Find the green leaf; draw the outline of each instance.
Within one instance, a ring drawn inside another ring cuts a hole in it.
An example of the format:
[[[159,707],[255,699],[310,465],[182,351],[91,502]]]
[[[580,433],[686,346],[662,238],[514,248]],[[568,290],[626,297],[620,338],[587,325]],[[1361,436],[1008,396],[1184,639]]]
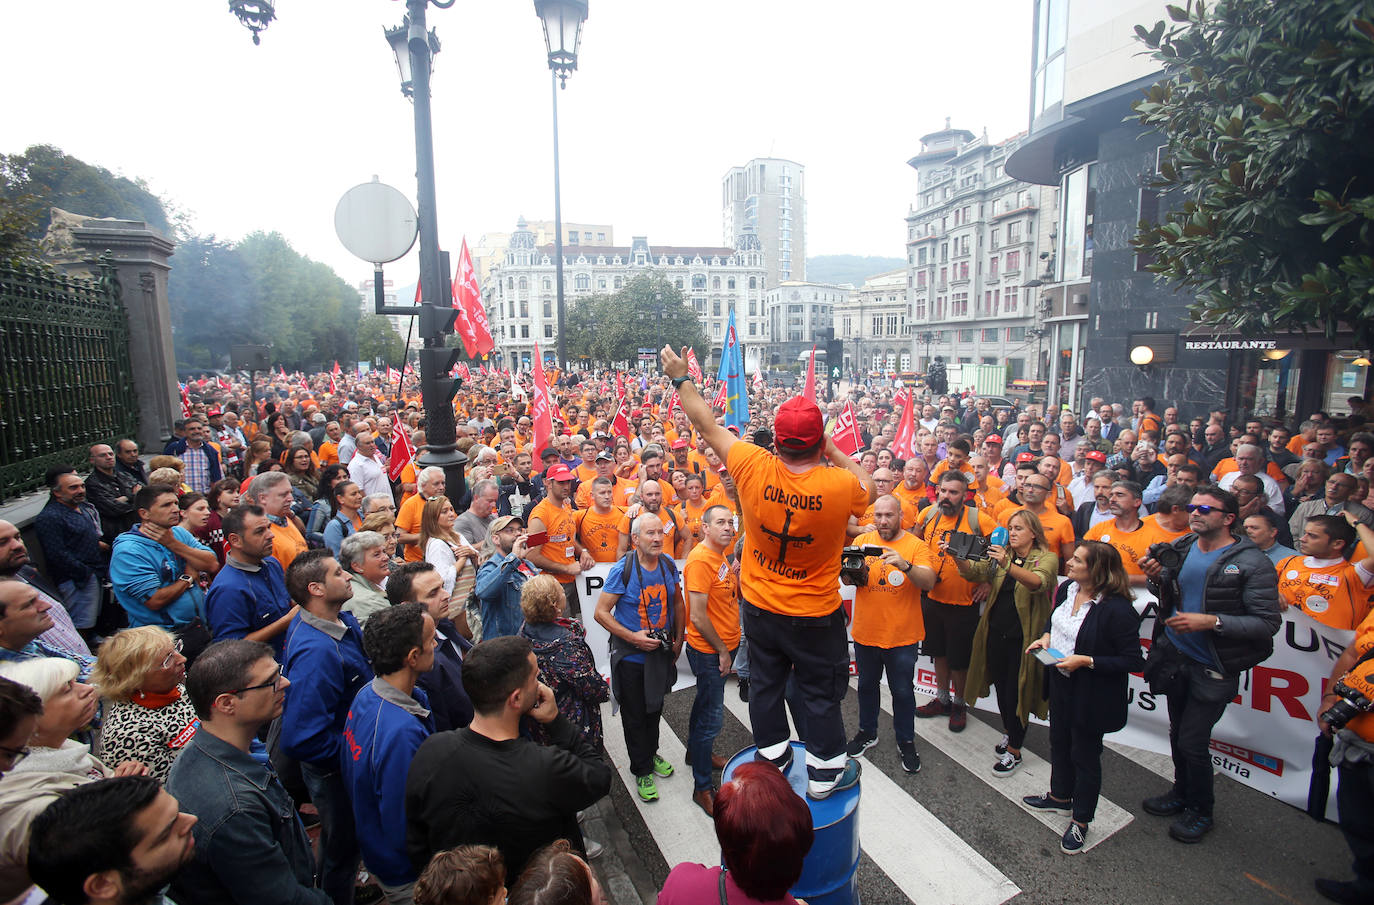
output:
[[[1166,5],[1166,12],[1173,21],[1186,23],[1191,20],[1187,10],[1175,5]]]

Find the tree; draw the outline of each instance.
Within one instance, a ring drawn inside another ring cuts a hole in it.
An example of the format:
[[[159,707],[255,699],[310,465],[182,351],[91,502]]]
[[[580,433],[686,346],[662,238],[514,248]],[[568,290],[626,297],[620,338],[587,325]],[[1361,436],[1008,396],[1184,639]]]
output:
[[[374,361],[379,358],[393,367],[401,367],[404,350],[404,342],[393,328],[391,323],[386,317],[374,314],[369,314],[361,317],[358,323],[356,338],[359,360]]]
[[[1365,0],[1221,0],[1210,7],[1190,0],[1186,8],[1167,6],[1171,21],[1135,31],[1164,67],[1165,77],[1134,105],[1141,122],[1162,132],[1169,143],[1157,185],[1174,208],[1159,224],[1142,222],[1133,244],[1138,252],[1155,258],[1149,269],[1174,286],[1194,291],[1193,315],[1199,322],[1244,333],[1319,329],[1332,338],[1341,327],[1353,330],[1366,348],[1374,344],[1374,144],[1369,141],[1369,124],[1374,118],[1374,7]]]
[[[693,346],[703,358],[710,345],[696,312],[685,300],[680,290],[661,274],[650,272],[630,278],[621,289],[609,295],[596,295],[579,298],[566,314],[567,351],[570,358],[588,357],[591,361],[602,363],[636,361],[639,348],[659,348],[666,343],[676,347]]]
[[[21,154],[0,155],[0,194],[7,220],[16,216],[29,225],[28,238],[37,242],[46,232],[51,218],[50,208],[55,207],[94,217],[109,217],[143,221],[156,231],[170,236],[171,226],[163,201],[151,192],[142,180],[131,180],[67,155],[52,145],[33,145]]]

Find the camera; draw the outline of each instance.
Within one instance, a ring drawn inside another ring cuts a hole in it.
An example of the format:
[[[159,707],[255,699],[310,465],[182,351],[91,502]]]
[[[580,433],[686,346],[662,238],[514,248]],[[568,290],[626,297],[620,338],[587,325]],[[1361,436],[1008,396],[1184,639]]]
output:
[[[849,546],[842,549],[840,576],[842,581],[857,587],[863,587],[867,586],[869,578],[867,563],[868,558],[882,555],[884,548],[878,545],[868,544],[869,545]]]
[[[1159,610],[1157,619],[1166,619],[1173,615],[1177,610],[1182,594],[1178,581],[1178,574],[1183,561],[1183,555],[1170,544],[1161,542],[1150,545],[1146,554],[1160,564],[1161,572],[1152,583],[1156,586]]]
[[[955,531],[950,533],[947,539],[947,549],[950,555],[961,560],[986,560],[991,543],[990,538],[975,534]]]
[[[671,652],[672,646],[672,642],[667,631],[662,629],[649,629],[646,633],[649,638],[656,641],[660,644],[662,650],[666,652]]]
[[[1352,672],[1346,674],[1330,688],[1330,693],[1339,695],[1340,699],[1320,715],[1320,719],[1330,724],[1333,730],[1339,730],[1351,719],[1362,714],[1374,711],[1374,685],[1370,685],[1374,676],[1369,675],[1361,676]]]
[[[1171,544],[1162,542],[1149,545],[1148,556],[1160,564],[1162,568],[1172,575],[1176,575],[1182,564],[1182,555]]]

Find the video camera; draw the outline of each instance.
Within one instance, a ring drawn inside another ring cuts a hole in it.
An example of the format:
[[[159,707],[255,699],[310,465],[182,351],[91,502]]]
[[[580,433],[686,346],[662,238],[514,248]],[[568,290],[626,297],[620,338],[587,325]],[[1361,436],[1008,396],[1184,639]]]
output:
[[[950,533],[947,539],[947,552],[952,556],[961,560],[974,560],[979,561],[988,559],[988,551],[991,545],[991,538],[971,533],[955,531]]]
[[[866,587],[869,579],[867,563],[867,558],[881,556],[884,551],[882,546],[871,544],[866,545],[848,546],[842,549],[840,576],[842,581],[857,587]]]
[[[1357,671],[1359,666],[1368,665],[1370,661],[1363,662],[1340,678],[1330,689],[1330,693],[1338,695],[1340,699],[1320,715],[1320,719],[1328,723],[1334,731],[1341,728],[1354,717],[1374,711],[1374,672],[1362,675]]]
[[[1183,562],[1183,555],[1169,543],[1151,543],[1146,554],[1160,564],[1161,572],[1154,582],[1158,589],[1159,613],[1158,617],[1161,621],[1171,616],[1176,610],[1181,597],[1181,589],[1178,582],[1178,574]]]

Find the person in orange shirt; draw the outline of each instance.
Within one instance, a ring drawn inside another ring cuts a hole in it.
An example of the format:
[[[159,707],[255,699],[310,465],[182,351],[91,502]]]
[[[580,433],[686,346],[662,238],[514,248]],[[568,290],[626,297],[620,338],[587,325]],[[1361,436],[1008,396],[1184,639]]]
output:
[[[681,526],[683,543],[683,556],[690,555],[691,551],[704,537],[703,519],[706,510],[711,504],[705,496],[703,476],[691,472],[686,477],[684,498],[676,513]]]
[[[689,452],[688,460],[690,469],[696,473],[701,474],[705,482],[705,493],[708,497],[716,492],[720,485],[719,473],[723,466],[719,458],[708,444],[702,443],[700,449]]]
[[[595,452],[590,464],[594,465],[592,478],[582,479],[575,494],[574,503],[579,510],[588,508],[592,505],[593,485],[596,479],[603,477],[611,480],[614,486],[615,481],[614,472],[614,455],[606,451]],[[583,469],[579,467],[574,473],[580,473]]]
[[[730,562],[729,554],[735,535],[733,515],[726,506],[708,506],[702,516],[702,538],[688,556],[683,570],[688,612],[686,642],[688,662],[696,678],[695,695],[689,718],[687,759],[692,768],[694,783],[692,800],[710,816],[715,815],[712,770],[724,767],[724,759],[714,754],[712,747],[723,723],[723,699],[725,678],[731,670],[741,637],[738,597],[738,561]]]
[[[422,469],[417,476],[418,492],[403,502],[397,513],[395,522],[399,533],[398,542],[403,548],[403,557],[406,562],[424,562],[424,553],[419,547],[421,517],[425,503],[444,495],[446,491],[446,476],[442,468],[435,466],[429,466]]]
[[[935,506],[925,512],[917,524],[918,531],[933,556],[936,569],[936,585],[925,596],[922,606],[926,634],[922,651],[933,658],[936,675],[937,697],[916,709],[916,715],[922,719],[948,715],[950,731],[962,732],[967,722],[964,693],[973,640],[981,610],[974,599],[975,585],[961,577],[956,560],[947,551],[949,535],[957,531],[988,536],[996,523],[991,513],[980,512],[966,505],[968,480],[962,471],[946,471],[938,487]]]
[[[897,749],[904,771],[918,773],[922,763],[914,744],[915,699],[914,674],[918,644],[925,636],[920,594],[935,586],[935,567],[928,547],[902,527],[905,520],[901,501],[890,493],[879,497],[872,507],[874,529],[858,536],[853,544],[883,547],[881,556],[866,558],[867,582],[857,585],[851,629],[858,673],[859,728],[845,750],[850,757],[858,757],[878,742],[879,684],[885,670],[893,701],[893,725]],[[847,584],[857,584],[843,573],[840,579]]]
[[[973,468],[967,464],[970,454],[970,446],[966,440],[959,438],[949,442],[946,447],[947,451],[946,458],[937,464],[931,474],[931,481],[937,485],[945,472],[952,469],[963,471],[966,475],[973,477]]]
[[[301,553],[309,548],[304,536],[303,527],[291,510],[293,495],[289,478],[281,472],[268,472],[255,476],[241,496],[245,501],[260,506],[271,521],[273,538],[272,555],[286,568]]]
[[[663,451],[655,445],[644,449],[640,455],[641,462],[640,481],[647,481],[652,480],[658,482],[663,493],[663,501],[665,505],[675,505],[678,501],[677,496],[671,484],[670,475],[665,471]]]
[[[590,484],[591,492],[589,505],[575,512],[575,537],[597,563],[615,562],[618,558],[619,529],[625,510],[613,504],[614,486],[610,478],[598,477]]]
[[[1166,489],[1160,496],[1156,506],[1156,513],[1143,520],[1152,533],[1149,543],[1170,543],[1190,531],[1187,507],[1191,500],[1195,488],[1179,485]]]
[[[980,510],[993,511],[1006,497],[1002,489],[1004,483],[992,473],[987,458],[980,454],[969,458],[969,464],[973,471],[973,479],[968,487],[973,496],[973,503]]]
[[[847,689],[848,639],[838,589],[840,559],[848,517],[861,515],[874,498],[869,477],[824,434],[821,412],[814,402],[796,396],[778,408],[772,426],[778,455],[742,440],[715,421],[712,409],[688,377],[685,357],[665,346],[660,358],[691,424],[724,460],[740,497],[744,534],[741,574],[745,633],[750,646],[750,721],[757,753],[786,771],[792,760],[789,726],[783,702],[785,684],[793,677],[806,718],[807,796],[816,800],[857,785],[860,765],[845,753],[846,740],[840,704]],[[823,465],[823,455],[836,467]]]
[[[1072,522],[1048,504],[1053,489],[1049,479],[1039,472],[1026,475],[1020,490],[1021,505],[1013,508],[1003,508],[998,517],[999,524],[1009,527],[1009,519],[1016,511],[1027,510],[1036,515],[1042,527],[1051,551],[1056,553],[1061,563],[1065,563],[1072,554],[1076,541]]]
[[[1371,611],[1371,588],[1374,584],[1374,556],[1353,564],[1346,559],[1346,553],[1354,547],[1358,536],[1369,547],[1374,533],[1346,510],[1340,516],[1318,515],[1308,518],[1298,542],[1300,556],[1291,556],[1277,564],[1278,583],[1281,609],[1296,606],[1314,619],[1333,628],[1355,630]]]
[[[848,535],[852,538],[874,530],[876,502],[869,506],[861,517],[851,518],[846,530]],[[886,468],[877,468],[872,477],[876,492],[880,499],[884,496],[894,494],[894,490],[899,482],[895,473]],[[903,505],[901,530],[910,530],[915,524],[919,511],[915,506],[909,510]]]
[[[575,480],[580,483],[589,483],[599,474],[596,465],[596,458],[599,453],[599,448],[593,440],[587,439],[580,444],[580,454],[581,462],[573,471]]]
[[[925,461],[917,455],[905,461],[902,472],[902,479],[891,492],[902,501],[904,512],[909,509],[918,513],[930,504],[929,489],[927,482],[927,471]]]
[[[628,553],[632,544],[632,530],[635,519],[644,512],[656,514],[663,523],[663,548],[665,555],[675,559],[680,558],[684,541],[682,527],[678,520],[678,515],[672,511],[663,499],[665,483],[660,481],[647,480],[640,485],[637,503],[628,508],[619,525],[619,535],[618,556],[622,557]]]
[[[1103,542],[1117,549],[1133,586],[1145,586],[1146,577],[1139,564],[1139,560],[1145,557],[1154,537],[1154,532],[1139,516],[1142,492],[1139,484],[1132,481],[1120,480],[1113,483],[1108,498],[1113,520],[1103,522],[1089,529],[1084,539]]]
[[[563,588],[569,612],[575,614],[581,612],[576,589],[576,577],[582,572],[595,566],[596,561],[581,543],[576,540],[576,525],[570,499],[573,477],[571,471],[563,464],[555,464],[546,472],[544,482],[546,495],[530,512],[527,526],[530,537],[546,534],[545,542],[537,545],[531,544],[526,558],[540,569],[554,575]]]

